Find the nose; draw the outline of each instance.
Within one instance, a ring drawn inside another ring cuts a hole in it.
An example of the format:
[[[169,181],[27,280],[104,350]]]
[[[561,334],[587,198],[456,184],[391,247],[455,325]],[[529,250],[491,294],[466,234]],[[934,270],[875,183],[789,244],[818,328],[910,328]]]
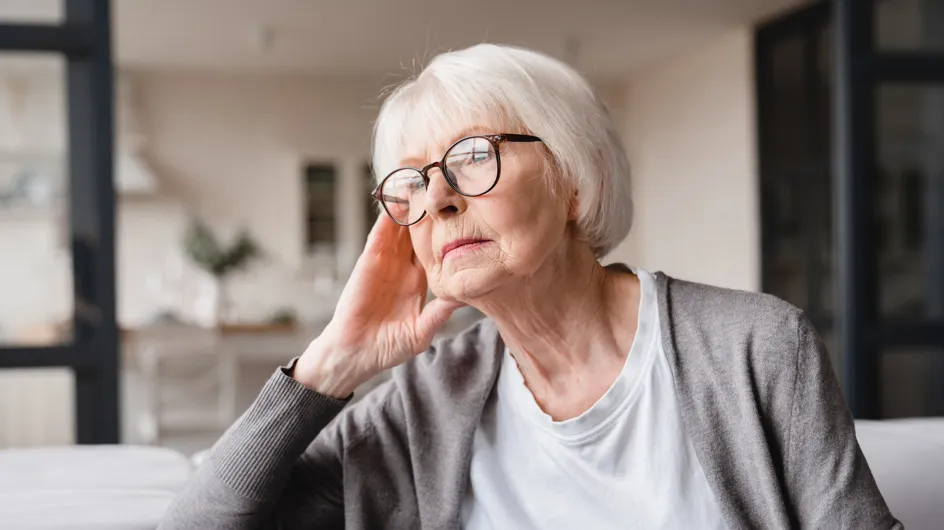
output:
[[[434,167],[429,169],[428,175],[429,181],[425,195],[425,207],[427,214],[435,218],[445,218],[455,216],[465,211],[466,207],[466,197],[456,192],[448,183],[440,168]]]

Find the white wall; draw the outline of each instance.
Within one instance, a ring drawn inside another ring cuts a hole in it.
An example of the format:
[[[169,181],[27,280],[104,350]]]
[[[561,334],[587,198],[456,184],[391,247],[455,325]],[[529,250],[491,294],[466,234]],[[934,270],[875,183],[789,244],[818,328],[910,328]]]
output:
[[[634,229],[629,239],[610,256],[650,270],[660,270],[682,278],[729,287],[755,290],[760,288],[760,255],[751,30],[743,27],[685,54],[651,67],[628,80],[624,104],[623,132],[633,169],[636,216]]]

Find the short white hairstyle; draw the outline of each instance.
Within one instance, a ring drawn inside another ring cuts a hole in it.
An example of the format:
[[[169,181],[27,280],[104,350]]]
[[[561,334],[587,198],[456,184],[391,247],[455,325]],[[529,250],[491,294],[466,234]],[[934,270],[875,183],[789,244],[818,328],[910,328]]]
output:
[[[527,133],[540,137],[553,158],[549,175],[559,181],[549,183],[553,188],[577,192],[578,206],[576,222],[580,237],[588,243],[600,259],[628,235],[633,221],[629,163],[615,124],[606,107],[585,78],[565,63],[538,52],[505,45],[479,44],[466,49],[439,54],[418,75],[395,88],[383,103],[374,127],[373,166],[378,181],[397,168],[407,149],[425,146],[431,140],[447,141],[464,127],[501,126],[508,129],[489,131],[497,133]]]

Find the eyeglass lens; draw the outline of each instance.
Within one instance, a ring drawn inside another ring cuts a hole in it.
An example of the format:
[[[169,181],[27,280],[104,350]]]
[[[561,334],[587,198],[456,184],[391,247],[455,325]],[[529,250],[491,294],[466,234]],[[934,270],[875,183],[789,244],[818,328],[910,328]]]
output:
[[[494,145],[488,139],[480,137],[470,137],[456,143],[444,156],[444,176],[452,187],[461,194],[468,196],[476,196],[484,194],[492,188],[497,180],[499,171],[498,158]],[[403,168],[392,173],[384,182],[381,189],[381,197],[388,213],[399,224],[411,224],[417,222],[422,216],[425,210],[426,181],[418,170],[410,168]]]

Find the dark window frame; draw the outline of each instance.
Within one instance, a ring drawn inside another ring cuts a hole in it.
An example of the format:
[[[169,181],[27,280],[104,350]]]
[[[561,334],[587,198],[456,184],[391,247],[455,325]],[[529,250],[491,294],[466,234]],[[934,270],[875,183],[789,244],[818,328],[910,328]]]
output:
[[[823,109],[816,108],[816,88],[818,61],[816,54],[817,32],[828,25],[829,17],[829,4],[821,3],[794,12],[758,27],[755,36],[755,85],[759,157],[761,232],[761,288],[766,292],[776,291],[776,276],[773,255],[778,236],[771,214],[777,209],[770,188],[773,182],[779,179],[794,178],[808,182],[831,173],[830,158],[799,161],[798,165],[785,168],[768,162],[770,129],[777,126],[766,111],[771,108],[776,88],[773,84],[772,64],[766,61],[777,45],[792,37],[803,37],[802,66],[805,82],[803,88],[804,96],[811,104],[804,118],[810,124]],[[812,216],[797,212],[800,225],[798,229],[804,234],[802,242],[805,252],[802,266],[807,279],[803,308],[812,322],[820,332],[832,331],[835,315],[824,307],[819,292],[827,282],[821,265],[815,254],[814,241],[810,239]],[[810,131],[808,150],[813,151],[812,144],[826,140],[818,131]]]
[[[120,407],[119,398],[120,346],[116,312],[115,280],[115,196],[113,180],[113,75],[109,0],[63,0],[64,20],[60,25],[26,24],[0,24],[0,51],[61,53],[66,61],[68,156],[69,240],[72,253],[74,304],[71,342],[57,345],[32,347],[0,346],[0,369],[35,367],[61,367],[73,369],[75,379],[75,409],[76,443],[118,443],[120,439]]]
[[[944,51],[892,51],[875,49],[874,1],[836,0],[811,5],[758,27],[755,37],[755,60],[761,191],[762,289],[769,290],[774,283],[768,253],[775,237],[765,216],[771,213],[763,192],[765,179],[777,178],[765,163],[766,109],[771,92],[764,59],[765,47],[788,34],[806,31],[813,26],[831,23],[833,32],[832,153],[832,229],[835,248],[833,270],[836,298],[834,315],[811,306],[810,317],[818,328],[833,328],[838,335],[844,392],[854,415],[861,418],[880,418],[879,367],[882,351],[900,348],[923,348],[944,352],[944,319],[891,320],[879,318],[877,255],[872,229],[872,205],[878,154],[875,148],[877,87],[886,83],[944,83]],[[934,263],[944,261],[944,238],[927,250],[936,256]],[[940,267],[941,276],[932,288],[944,304],[944,280],[944,267]],[[934,395],[939,410],[944,411],[944,389]],[[815,281],[809,281],[808,292],[814,295],[818,289]],[[935,376],[944,379],[943,359],[938,368]],[[943,233],[944,227],[935,227]]]

